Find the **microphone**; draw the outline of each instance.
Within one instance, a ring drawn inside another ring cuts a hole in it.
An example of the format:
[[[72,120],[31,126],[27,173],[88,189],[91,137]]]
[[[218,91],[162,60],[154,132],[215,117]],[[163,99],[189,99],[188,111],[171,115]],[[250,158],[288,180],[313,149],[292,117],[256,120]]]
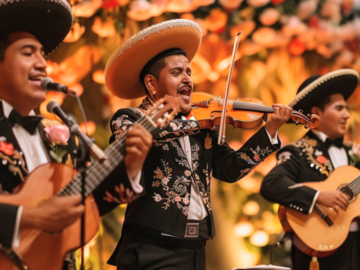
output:
[[[67,94],[74,95],[75,93],[74,91],[70,89],[65,85],[59,83],[55,83],[51,78],[47,77],[45,77],[45,78],[41,80],[41,84],[40,85],[43,90],[50,91],[54,91],[61,92]]]
[[[69,128],[71,133],[76,135],[82,139],[89,149],[92,157],[101,163],[102,163],[107,160],[107,156],[105,154],[97,145],[93,143],[89,137],[82,132],[79,126],[74,119],[65,114],[65,112],[61,109],[59,104],[55,101],[50,101],[47,106],[47,110],[49,113],[53,113],[57,115]]]

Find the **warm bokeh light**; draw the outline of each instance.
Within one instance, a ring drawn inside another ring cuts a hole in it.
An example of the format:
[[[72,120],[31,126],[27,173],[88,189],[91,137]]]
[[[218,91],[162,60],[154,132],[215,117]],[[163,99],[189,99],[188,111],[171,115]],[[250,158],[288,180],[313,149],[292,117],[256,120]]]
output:
[[[263,231],[262,231],[258,230],[260,231],[255,231],[253,235],[250,238],[250,242],[255,246],[262,247],[268,244],[269,240],[269,234]]]
[[[85,26],[83,26],[78,23],[74,23],[70,31],[63,41],[63,42],[70,43],[75,42],[82,36],[85,31]]]
[[[243,207],[243,213],[248,216],[252,216],[257,214],[259,212],[260,208],[258,202],[254,201],[248,201]]]
[[[254,229],[253,225],[249,222],[240,222],[236,224],[234,228],[234,234],[239,237],[246,237],[252,234],[254,230]]]
[[[90,136],[95,132],[96,128],[96,126],[94,122],[92,121],[87,121],[87,122],[86,126],[85,123],[81,123],[79,126],[83,133],[88,134]]]
[[[98,70],[94,72],[92,76],[92,79],[97,83],[101,84],[105,84],[105,81],[104,70]]]

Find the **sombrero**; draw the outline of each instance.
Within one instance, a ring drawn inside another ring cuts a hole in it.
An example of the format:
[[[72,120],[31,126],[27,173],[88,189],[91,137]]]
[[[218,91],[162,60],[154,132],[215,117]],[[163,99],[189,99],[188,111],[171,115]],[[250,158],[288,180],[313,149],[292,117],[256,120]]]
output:
[[[175,48],[179,48],[186,52],[188,60],[191,61],[198,50],[201,42],[201,31],[199,26],[193,21],[182,19],[176,19],[163,22],[149,27],[136,34],[119,46],[117,50],[112,55],[107,63],[105,70],[105,79],[108,89],[116,96],[126,99],[133,99],[146,95],[145,90],[139,79],[141,71],[148,61],[160,53],[168,49]]]
[[[54,50],[62,41],[68,33],[73,23],[73,18],[71,8],[66,0],[0,0],[0,36],[20,31],[28,32],[34,35],[39,41],[43,45],[45,54],[48,54]]]
[[[346,101],[349,98],[356,88],[358,84],[359,77],[358,73],[354,70],[350,69],[341,69],[326,74],[322,76],[319,75],[313,76],[307,79],[299,86],[296,97],[289,104],[289,106],[296,110],[302,109],[305,116],[311,112],[311,108],[318,105],[319,101],[335,93],[341,93]]]

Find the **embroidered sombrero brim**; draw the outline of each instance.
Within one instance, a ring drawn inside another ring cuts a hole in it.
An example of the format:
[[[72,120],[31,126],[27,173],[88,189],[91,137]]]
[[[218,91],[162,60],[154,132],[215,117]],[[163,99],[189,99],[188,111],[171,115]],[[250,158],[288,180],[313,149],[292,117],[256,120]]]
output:
[[[349,98],[356,88],[358,84],[359,77],[358,73],[354,70],[350,69],[341,69],[329,73],[322,76],[313,76],[304,81],[300,86],[297,93],[296,97],[288,105],[295,110],[301,109],[305,115],[310,113],[312,107],[316,106],[319,102],[321,100],[335,93],[339,93],[343,95],[345,100]]]
[[[167,21],[154,25],[143,30],[136,34],[119,46],[117,50],[112,55],[107,63],[105,70],[105,79],[108,89],[116,96],[126,99],[134,99],[145,95],[145,90],[139,79],[142,68],[154,57],[161,52],[171,48],[179,48],[186,52],[188,60],[191,61],[198,50],[201,42],[201,31],[199,26],[193,21],[181,19]]]
[[[44,47],[45,54],[49,54],[51,52],[59,45],[66,36],[71,28],[73,20],[71,8],[66,0],[0,0],[0,36],[1,36],[15,32],[28,32],[34,35]]]

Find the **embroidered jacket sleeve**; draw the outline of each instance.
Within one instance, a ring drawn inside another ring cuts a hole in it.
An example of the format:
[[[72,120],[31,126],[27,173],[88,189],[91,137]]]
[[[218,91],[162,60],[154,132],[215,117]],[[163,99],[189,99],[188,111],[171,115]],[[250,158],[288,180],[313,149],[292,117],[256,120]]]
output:
[[[184,136],[196,134],[200,132],[200,125],[198,121],[194,120],[173,119],[166,127],[157,127],[151,132],[153,136],[153,143],[157,146],[162,145],[172,140],[177,139]],[[142,116],[142,112],[136,108],[129,108],[127,109],[121,109],[116,112],[112,118],[110,123],[110,127],[113,134],[110,138],[110,143],[116,139],[121,137],[123,132],[125,131],[132,125]]]
[[[18,207],[13,205],[0,204],[0,220],[1,218],[0,227],[0,245],[2,245],[5,247],[11,247],[12,242],[14,233],[15,226]]]
[[[278,164],[264,179],[262,183],[260,192],[263,197],[269,201],[283,205],[304,213],[309,213],[314,197],[316,194],[316,190],[302,185],[299,183],[310,181],[310,179],[300,179],[301,171],[305,169],[302,166],[304,162],[301,156],[301,150],[294,146],[286,146],[277,153]]]
[[[213,176],[220,180],[228,182],[235,182],[245,176],[254,168],[263,161],[266,157],[280,148],[280,144],[272,145],[264,127],[263,127],[248,140],[239,150],[235,151],[225,143],[222,147],[217,144],[218,138],[218,133],[211,130],[212,144],[214,148],[213,161]]]

